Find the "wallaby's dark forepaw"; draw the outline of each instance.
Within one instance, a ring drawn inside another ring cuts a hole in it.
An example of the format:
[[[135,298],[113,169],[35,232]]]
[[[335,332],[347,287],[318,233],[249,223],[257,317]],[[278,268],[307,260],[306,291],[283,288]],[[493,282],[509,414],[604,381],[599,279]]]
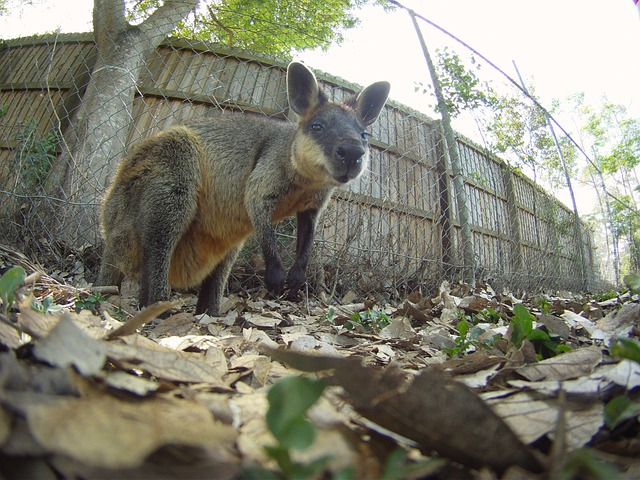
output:
[[[306,282],[306,277],[304,271],[300,269],[293,267],[289,272],[286,282],[286,288],[291,292],[296,292],[301,289]]]
[[[281,268],[276,268],[278,269],[267,270],[265,277],[265,281],[268,291],[276,296],[280,296],[284,290],[286,278],[284,273]]]

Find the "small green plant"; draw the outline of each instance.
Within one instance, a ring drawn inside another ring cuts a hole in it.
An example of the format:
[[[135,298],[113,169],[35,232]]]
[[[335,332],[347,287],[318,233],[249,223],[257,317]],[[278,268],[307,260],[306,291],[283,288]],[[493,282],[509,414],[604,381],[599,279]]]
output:
[[[291,449],[303,450],[311,446],[315,438],[315,428],[306,417],[306,412],[321,396],[325,386],[324,381],[301,377],[286,377],[273,384],[267,395],[269,406],[266,418],[267,426],[276,440],[276,445],[265,447],[267,454],[277,462],[284,478],[313,478],[327,462],[328,458],[322,458],[308,464],[302,464],[294,462],[291,457]]]
[[[407,478],[423,478],[434,472],[439,468],[448,462],[443,459],[429,459],[415,463],[410,462],[407,457],[407,451],[400,447],[396,447],[388,456],[385,462],[384,469],[381,476],[381,480],[397,480]]]
[[[628,288],[635,294],[640,293],[640,275],[635,273],[631,273],[624,276],[623,281]]]
[[[127,317],[128,316],[127,312],[122,309],[122,307],[117,306],[114,310],[114,311],[112,315],[113,317],[120,321],[124,321]]]
[[[325,316],[325,320],[328,322],[333,323],[333,320],[335,315],[335,311],[334,307],[330,307],[326,315]]]
[[[586,478],[596,480],[611,480],[620,478],[620,473],[615,465],[610,463],[600,456],[597,450],[586,448],[581,448],[570,453],[565,461],[562,469],[555,478],[558,480],[571,480],[577,478]]]
[[[520,349],[526,339],[533,343],[536,350],[536,358],[539,360],[552,357],[560,353],[570,351],[571,347],[561,344],[561,338],[557,335],[552,335],[541,329],[533,329],[533,323],[534,317],[523,304],[516,304],[514,307],[514,315],[511,321],[511,341],[515,348]]]
[[[631,399],[626,395],[620,395],[609,401],[604,407],[604,416],[605,424],[609,429],[613,429],[620,424],[627,420],[635,418],[637,423],[640,419],[640,403]],[[619,337],[615,341],[610,348],[611,355],[620,358],[626,359],[640,363],[640,344],[637,340],[629,338]]]
[[[6,313],[9,309],[15,300],[15,291],[23,284],[26,277],[26,271],[21,266],[14,266],[5,272],[0,278],[0,299],[2,302],[2,313]]]
[[[504,314],[497,312],[494,308],[487,307],[479,312],[476,316],[477,318],[482,320],[488,323],[497,324],[504,319]]]
[[[391,319],[383,310],[368,310],[365,312],[360,312],[354,313],[348,321],[344,323],[344,328],[351,331],[359,325],[367,332],[377,332],[387,326],[391,323]]]
[[[618,337],[615,342],[611,346],[610,350],[610,354],[618,358],[624,358],[632,360],[636,362],[640,363],[640,344],[637,340],[629,338]]]
[[[41,300],[37,299],[33,300],[31,308],[35,311],[42,313],[53,313],[61,311],[63,307],[54,303],[52,295],[48,295]]]
[[[640,416],[640,403],[633,401],[625,395],[621,395],[610,400],[604,407],[604,417],[605,423],[608,428],[612,429],[624,421],[636,417]]]
[[[545,315],[549,315],[550,314],[552,305],[550,301],[546,298],[542,297],[539,297],[535,299],[535,300],[539,309],[540,309],[541,313]]]
[[[451,357],[460,357],[471,347],[471,343],[468,337],[470,329],[470,323],[464,318],[458,322],[456,327],[458,331],[459,335],[454,339],[455,346],[451,348],[445,348],[444,351]]]
[[[41,133],[35,120],[31,119],[26,125],[24,125],[17,136],[18,144],[15,153],[15,160],[22,184],[25,189],[32,189],[43,185],[48,175],[58,150],[59,138],[56,132]]]
[[[90,310],[95,314],[97,314],[101,302],[106,298],[98,293],[92,293],[88,294],[84,293],[78,293],[76,299],[75,304],[75,308],[76,312],[80,312],[82,309],[86,309]]]
[[[601,302],[613,299],[618,297],[627,290],[625,289],[624,288],[622,292],[611,290],[604,292],[597,293],[592,295],[592,298],[597,301]]]
[[[480,340],[480,337],[486,333],[485,329],[477,325],[473,325],[472,321],[477,321],[482,319],[478,316],[469,317],[462,312],[457,312],[457,315],[460,319],[456,327],[459,334],[454,340],[455,347],[442,349],[451,357],[461,357],[472,348],[480,350],[492,347],[495,342],[500,338],[500,335],[494,335]]]
[[[0,105],[0,119],[5,118],[8,112],[9,105],[4,103]]]

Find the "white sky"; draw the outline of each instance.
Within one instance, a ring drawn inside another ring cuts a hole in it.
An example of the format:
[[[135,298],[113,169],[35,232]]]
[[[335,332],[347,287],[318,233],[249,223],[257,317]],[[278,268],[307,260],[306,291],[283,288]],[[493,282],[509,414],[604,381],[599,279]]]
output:
[[[588,103],[597,104],[603,96],[612,102],[625,105],[634,116],[640,117],[640,15],[632,0],[538,0],[534,1],[498,0],[404,0],[405,4],[466,42],[515,78],[514,61],[526,79],[534,85],[542,103],[548,106],[553,98],[563,99],[574,93],[585,90]],[[363,10],[361,26],[345,33],[346,41],[342,46],[333,47],[327,52],[305,52],[299,57],[313,67],[363,85],[384,78],[392,83],[392,98],[435,117],[429,107],[434,101],[428,96],[414,93],[416,80],[429,83],[428,71],[410,18],[404,10],[386,14],[380,7],[367,7]],[[12,7],[12,3],[21,4],[20,0],[9,0],[10,15],[0,17],[0,38],[11,38],[60,29],[64,32],[91,31],[91,2],[87,0],[34,0],[35,6]],[[420,21],[423,33],[433,57],[437,48],[451,41]],[[464,49],[453,42],[452,47],[463,55]]]
[[[635,115],[640,116],[640,16],[632,0],[538,0],[534,1],[500,0],[404,0],[405,4],[466,42],[515,78],[512,61],[516,61],[520,70],[527,79],[532,79],[538,94],[545,102],[584,90],[595,104],[602,96],[629,107]],[[386,14],[380,7],[367,7],[362,11],[360,27],[346,32],[347,41],[341,46],[332,47],[328,53],[304,53],[300,57],[312,66],[361,84],[366,84],[379,79],[389,79],[392,83],[392,97],[421,109],[420,98],[413,95],[415,81],[428,78],[428,72],[410,19],[404,10]],[[10,15],[0,17],[0,38],[10,38],[60,29],[64,32],[91,31],[91,2],[87,0],[33,0],[34,5],[19,7],[21,0],[8,0]],[[432,55],[437,47],[442,47],[445,37],[420,22]],[[465,49],[455,46],[462,53]]]

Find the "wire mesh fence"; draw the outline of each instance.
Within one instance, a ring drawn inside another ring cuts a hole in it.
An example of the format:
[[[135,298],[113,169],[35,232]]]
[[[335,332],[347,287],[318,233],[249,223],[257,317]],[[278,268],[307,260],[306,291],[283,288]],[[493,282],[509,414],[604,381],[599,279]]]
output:
[[[221,110],[263,115],[284,121],[295,120],[287,105],[285,78],[286,63],[267,57],[181,39],[168,39],[140,62],[140,76],[133,79],[131,70],[111,65],[100,57],[93,35],[67,34],[8,40],[0,48],[0,188],[1,242],[15,244],[45,263],[64,260],[70,252],[80,252],[89,282],[94,276],[101,242],[97,215],[99,204],[119,160],[134,143],[169,126]],[[363,294],[375,293],[395,297],[416,289],[432,290],[444,280],[468,280],[463,242],[473,242],[473,279],[488,280],[495,288],[583,290],[597,288],[600,281],[589,232],[583,227],[577,237],[573,213],[495,155],[459,135],[457,141],[463,176],[463,190],[469,209],[471,239],[463,238],[459,198],[440,122],[391,100],[370,130],[371,159],[368,171],[350,186],[337,190],[320,222],[308,274],[310,289],[340,296],[350,290]],[[249,241],[235,266],[229,289],[258,286],[263,268],[257,244]],[[134,101],[129,107],[121,96],[109,97],[104,90],[93,92],[98,103],[89,105],[87,91],[97,76],[105,74],[108,85],[129,84]],[[360,87],[317,71],[321,85],[331,100],[340,101]],[[279,226],[280,249],[285,265],[292,264],[295,251],[295,221],[287,220]],[[89,133],[79,127],[89,117],[98,113],[100,120]]]

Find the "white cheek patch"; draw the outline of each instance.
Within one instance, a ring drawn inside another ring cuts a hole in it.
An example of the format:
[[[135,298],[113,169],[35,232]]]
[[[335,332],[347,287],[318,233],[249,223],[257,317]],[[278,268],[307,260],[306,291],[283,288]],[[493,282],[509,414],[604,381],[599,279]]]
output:
[[[327,158],[322,147],[316,143],[313,139],[306,135],[298,133],[294,141],[292,153],[292,164],[297,173],[303,176],[317,181],[325,179],[331,181],[332,179],[330,167],[330,159]]]

